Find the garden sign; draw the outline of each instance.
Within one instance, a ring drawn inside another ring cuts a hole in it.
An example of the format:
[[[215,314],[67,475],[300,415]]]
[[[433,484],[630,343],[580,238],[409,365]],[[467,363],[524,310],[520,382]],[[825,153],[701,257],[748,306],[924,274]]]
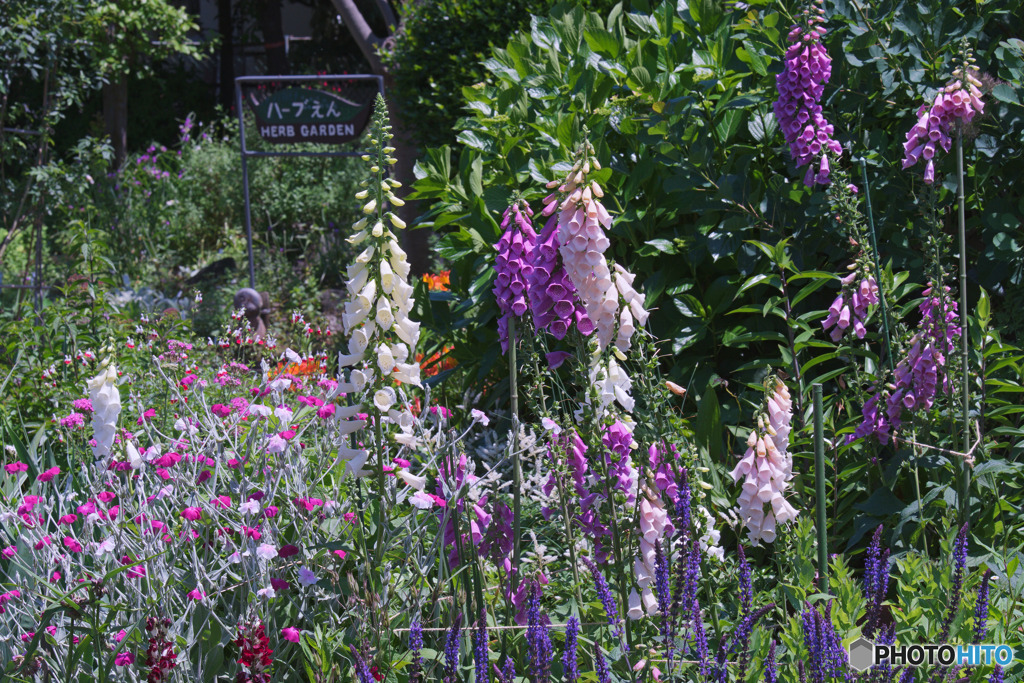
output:
[[[255,289],[255,271],[252,242],[251,213],[247,160],[251,157],[282,156],[330,157],[339,156],[362,156],[363,151],[290,150],[286,151],[252,150],[247,147],[243,102],[247,100],[254,115],[256,129],[262,140],[271,143],[309,143],[339,145],[355,141],[361,137],[372,114],[374,99],[378,93],[383,94],[383,80],[379,75],[335,75],[247,76],[235,78],[235,100],[240,129],[244,211],[248,253],[249,286]],[[329,84],[335,85],[332,91],[319,88]],[[249,88],[248,95],[243,98],[243,88]],[[260,93],[264,88],[271,88],[271,93]]]
[[[288,88],[275,93],[253,106],[259,134],[263,140],[273,143],[290,143],[303,142],[337,144],[348,142],[359,137],[367,125],[372,108],[372,101],[360,104],[346,99],[334,93],[322,90],[303,88]]]

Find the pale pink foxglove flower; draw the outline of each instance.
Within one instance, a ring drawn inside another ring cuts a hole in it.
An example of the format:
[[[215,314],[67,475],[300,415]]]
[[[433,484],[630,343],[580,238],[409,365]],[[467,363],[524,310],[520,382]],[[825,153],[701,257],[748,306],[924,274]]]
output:
[[[635,588],[633,588],[628,598],[628,607],[627,616],[632,620],[638,620],[644,616],[644,611],[642,601],[640,596],[637,592]]]
[[[737,512],[747,529],[750,542],[757,546],[762,540],[769,543],[775,540],[777,525],[791,522],[799,514],[783,496],[789,480],[793,478],[792,457],[788,452],[790,425],[792,417],[792,404],[787,386],[772,376],[769,380],[771,392],[765,402],[763,410],[757,417],[757,426],[750,432],[745,453],[731,474],[736,483],[742,482],[742,490],[737,503]]]
[[[579,158],[555,193],[548,197],[544,214],[552,214],[557,206],[558,243],[564,266],[594,328],[600,349],[605,349],[614,341],[620,352],[628,350],[635,327],[645,325],[648,315],[642,304],[642,298],[632,287],[633,275],[617,264],[614,275],[604,255],[611,243],[603,231],[611,226],[612,218],[600,200],[604,192],[596,182],[587,178],[592,168],[599,171],[600,166],[589,143],[585,143]]]
[[[652,591],[656,570],[656,544],[661,542],[664,547],[664,539],[673,531],[668,513],[662,500],[655,490],[645,487],[639,499],[638,517],[640,538],[639,545],[640,555],[634,560],[634,577],[641,591],[641,601],[646,615],[655,615],[658,611],[657,600]]]

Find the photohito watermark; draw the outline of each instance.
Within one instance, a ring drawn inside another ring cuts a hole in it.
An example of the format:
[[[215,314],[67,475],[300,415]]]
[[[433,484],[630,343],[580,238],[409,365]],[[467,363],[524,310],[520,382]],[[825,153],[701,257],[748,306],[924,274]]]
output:
[[[887,662],[893,666],[904,666],[939,665],[943,666],[962,665],[998,665],[1005,668],[1014,661],[1015,654],[1014,649],[1005,644],[934,644],[888,645],[878,644],[862,636],[851,643],[848,648],[850,667],[856,671],[863,671],[873,666]]]

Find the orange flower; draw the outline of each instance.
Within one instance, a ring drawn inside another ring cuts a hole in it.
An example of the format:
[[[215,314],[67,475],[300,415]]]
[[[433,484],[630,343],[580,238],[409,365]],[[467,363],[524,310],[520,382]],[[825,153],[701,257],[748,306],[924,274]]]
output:
[[[445,345],[442,350],[434,353],[428,359],[424,360],[424,354],[416,354],[416,361],[420,364],[423,374],[428,377],[435,376],[442,371],[456,367],[457,361],[449,354],[455,347],[451,345]]]
[[[437,274],[425,274],[423,277],[423,282],[427,284],[430,291],[449,291],[450,277],[450,270],[444,270]]]
[[[274,370],[270,372],[271,377],[289,376],[293,378],[313,377],[317,377],[327,372],[326,360],[315,358],[308,358],[299,363],[289,363],[279,362]],[[290,388],[291,391],[298,391],[299,387],[293,384]]]

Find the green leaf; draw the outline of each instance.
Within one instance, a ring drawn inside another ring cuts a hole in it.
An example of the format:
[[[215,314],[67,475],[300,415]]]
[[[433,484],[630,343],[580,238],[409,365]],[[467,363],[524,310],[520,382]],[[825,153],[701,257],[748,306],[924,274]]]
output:
[[[740,60],[750,65],[754,72],[761,76],[766,76],[768,72],[767,67],[767,62],[762,54],[748,42],[744,42],[744,47],[738,48],[736,54]]]
[[[617,58],[620,50],[621,43],[611,31],[601,28],[592,28],[585,29],[584,34],[584,38],[591,49],[597,52],[606,54],[613,58]]]
[[[632,78],[640,85],[641,89],[646,90],[650,87],[651,81],[651,77],[649,71],[643,66],[636,66],[631,71]]]
[[[724,453],[720,404],[713,386],[714,380],[712,378],[700,399],[694,425],[695,437],[701,452],[705,457],[705,463],[715,478],[715,488],[719,488],[715,463],[719,461]]]
[[[1014,88],[1008,84],[1004,83],[1000,83],[992,89],[992,96],[996,99],[1008,104],[1012,104],[1019,105],[1020,103],[1018,99],[1017,94]]]
[[[756,142],[771,141],[778,130],[778,126],[773,112],[761,112],[759,111],[752,114],[747,124],[749,132]]]
[[[738,130],[742,122],[744,111],[739,109],[729,109],[722,112],[721,119],[715,126],[715,130],[718,141],[722,144],[728,143]]]
[[[766,284],[770,285],[777,290],[781,288],[781,278],[776,274],[765,274],[763,273],[754,275],[747,279],[740,288],[738,293],[742,293],[752,288],[762,284]]]
[[[660,252],[668,254],[677,254],[673,241],[666,239],[653,239],[645,242],[644,244],[652,246]]]
[[[799,303],[830,281],[827,279],[819,279],[811,282],[804,286],[793,298],[791,302],[791,307],[795,307]]]

